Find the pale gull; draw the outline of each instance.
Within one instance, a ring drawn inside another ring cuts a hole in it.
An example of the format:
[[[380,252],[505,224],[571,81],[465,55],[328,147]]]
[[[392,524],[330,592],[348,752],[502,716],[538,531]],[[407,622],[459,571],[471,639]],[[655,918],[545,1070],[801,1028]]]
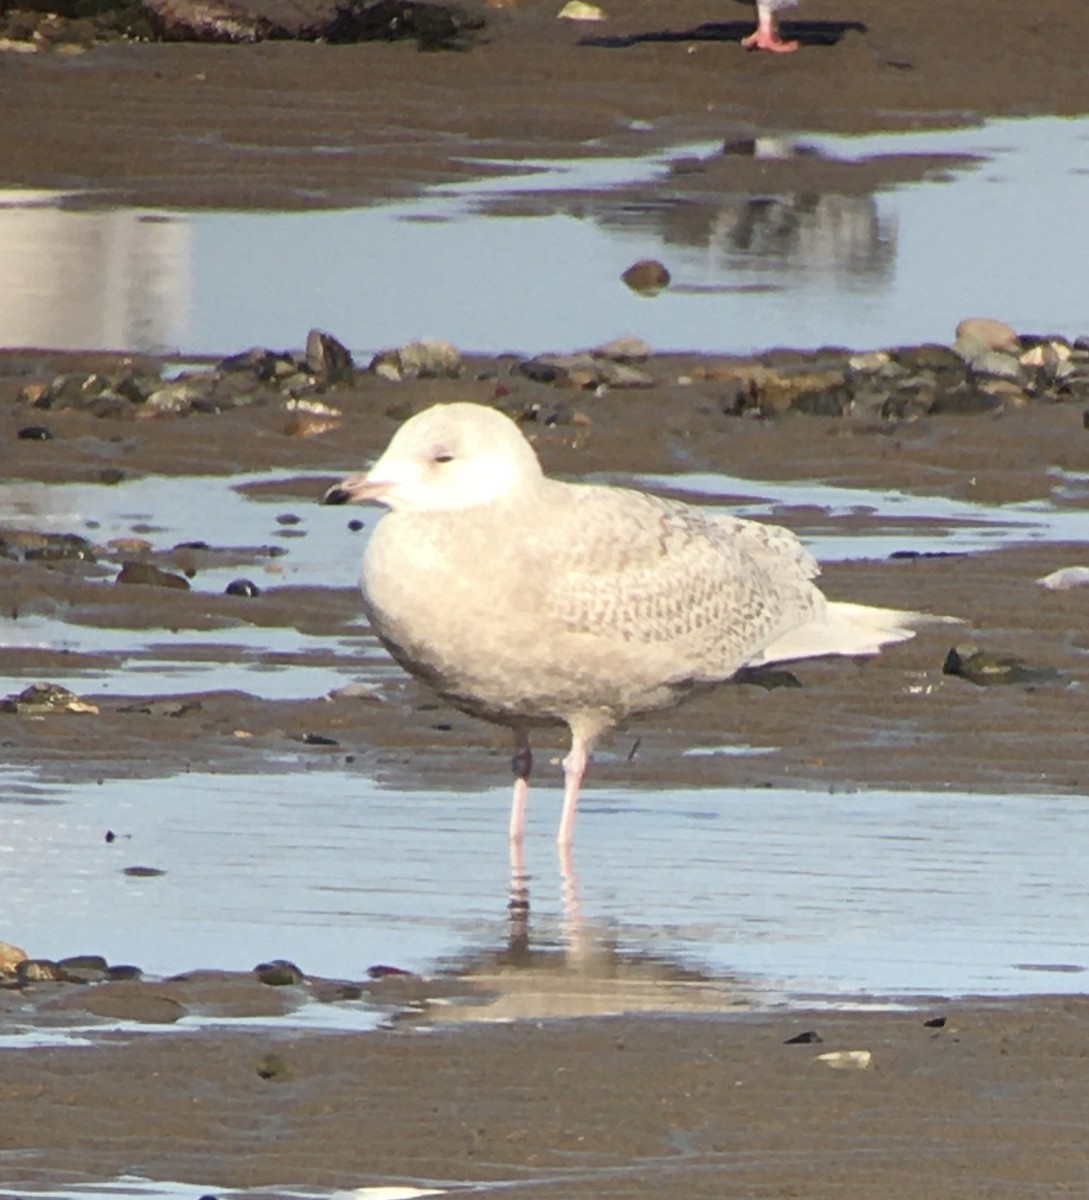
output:
[[[911,625],[928,619],[921,614],[828,601],[812,582],[820,567],[794,534],[783,528],[739,519],[625,488],[547,479],[531,446],[511,419],[486,405],[457,403],[432,407],[405,421],[369,472],[347,478],[324,494],[323,503],[378,500],[391,510],[379,520],[364,554],[361,580],[366,612],[379,638],[401,665],[463,711],[512,728],[516,745],[510,839],[521,841],[531,758],[527,731],[534,726],[567,724],[571,737],[558,842],[569,845],[588,755],[595,738],[626,717],[673,706],[697,689],[727,680],[743,667],[817,656],[869,654],[912,636]]]

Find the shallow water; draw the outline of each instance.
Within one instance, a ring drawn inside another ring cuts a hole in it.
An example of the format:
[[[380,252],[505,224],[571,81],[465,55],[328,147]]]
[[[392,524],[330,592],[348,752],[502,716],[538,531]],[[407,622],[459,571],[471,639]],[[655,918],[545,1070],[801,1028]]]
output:
[[[252,565],[203,568],[190,582],[197,592],[221,593],[230,580],[246,575],[264,589],[286,586],[354,588],[366,536],[380,515],[375,507],[352,511],[362,528],[350,533],[343,510],[317,506],[320,484],[314,487],[314,502],[286,499],[295,477],[275,471],[238,477],[148,477],[112,485],[0,484],[0,528],[80,533],[98,543],[137,534],[161,552],[187,540],[213,540],[215,530],[231,530],[231,548],[283,547],[279,557],[254,556]],[[324,637],[305,632],[306,612],[299,612],[299,627],[237,623],[220,630],[160,629],[149,607],[150,628],[121,630],[64,613],[31,611],[16,618],[0,615],[0,648],[47,646],[90,654],[124,656],[123,665],[107,662],[66,673],[51,672],[50,681],[77,691],[92,690],[121,696],[238,688],[270,700],[317,696],[362,674],[371,680],[392,669],[360,618],[358,636]],[[821,561],[885,557],[898,551],[971,553],[1024,541],[1078,541],[1085,536],[1085,512],[1041,502],[993,505],[893,491],[831,486],[812,481],[764,483],[714,473],[609,478],[685,498],[743,516],[782,522],[796,531]],[[0,658],[0,697],[22,689],[29,680]],[[286,540],[276,517],[287,513],[298,518]],[[1057,496],[1077,481],[1056,476]],[[102,575],[106,587],[116,564]]]
[[[573,874],[564,879],[552,842],[559,788],[554,768],[544,770],[531,804],[526,854],[530,908],[528,931],[513,928],[508,910],[507,788],[468,792],[417,792],[383,786],[350,769],[297,770],[276,776],[187,775],[153,783],[126,781],[42,787],[0,800],[0,848],[10,935],[42,957],[94,952],[163,975],[199,966],[244,969],[269,958],[291,958],[309,973],[357,980],[376,962],[416,971],[483,972],[527,935],[530,949],[580,962],[582,986],[593,990],[592,960],[603,961],[601,991],[615,987],[619,971],[655,968],[660,993],[693,968],[720,982],[722,1005],[817,994],[900,996],[1082,991],[1089,960],[1089,891],[1081,851],[1089,834],[1089,804],[1084,797],[868,791],[837,793],[712,788],[696,790],[593,786],[585,795]],[[133,878],[121,872],[135,863],[166,871],[159,877]],[[365,1025],[378,1017],[362,1008],[342,1018]],[[475,1019],[504,1014],[483,1005]]]
[[[737,194],[702,200],[672,195],[666,186],[672,157],[716,158],[723,147],[710,143],[634,159],[509,164],[518,174],[431,189],[415,200],[352,210],[291,214],[72,209],[49,197],[0,193],[0,271],[8,282],[0,302],[0,344],[230,353],[248,344],[298,348],[311,325],[326,328],[360,353],[430,335],[448,339],[464,350],[537,352],[591,345],[625,332],[640,335],[656,348],[746,353],[770,344],[875,346],[949,340],[959,318],[980,313],[1003,318],[1022,331],[1089,333],[1089,306],[1082,283],[1089,270],[1083,215],[1089,205],[1089,119],[1034,118],[991,122],[978,128],[858,137],[797,136],[806,149],[840,160],[890,153],[980,155],[983,164],[958,170],[948,182],[914,183],[870,196]],[[673,273],[674,287],[651,300],[628,291],[619,276],[635,259],[659,257]],[[631,204],[618,189],[627,182],[649,179],[663,183],[662,202]],[[522,202],[534,192],[575,194],[571,203]],[[790,154],[789,139],[778,138],[757,153]]]

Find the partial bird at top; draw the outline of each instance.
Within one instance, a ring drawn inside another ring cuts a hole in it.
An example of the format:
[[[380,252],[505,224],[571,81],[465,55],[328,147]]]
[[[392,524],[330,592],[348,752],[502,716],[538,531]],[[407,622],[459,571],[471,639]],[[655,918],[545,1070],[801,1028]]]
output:
[[[799,48],[798,41],[783,41],[780,35],[778,25],[778,11],[795,5],[798,0],[757,0],[758,25],[754,33],[742,39],[742,46],[751,49],[758,49],[781,53],[793,52]]]
[[[868,654],[912,636],[911,626],[928,619],[921,614],[828,601],[812,582],[820,567],[793,533],[783,528],[740,519],[626,488],[553,480],[544,475],[533,449],[512,420],[489,406],[457,403],[432,407],[405,421],[369,473],[349,477],[325,493],[324,503],[375,500],[392,509],[379,520],[364,554],[361,579],[366,612],[379,638],[401,665],[463,711],[513,729],[515,782],[510,825],[511,842],[521,842],[531,763],[528,733],[532,727],[567,724],[571,735],[558,840],[563,847],[571,841],[579,793],[594,738],[628,717],[673,706],[700,688],[727,680],[743,667],[818,656]]]

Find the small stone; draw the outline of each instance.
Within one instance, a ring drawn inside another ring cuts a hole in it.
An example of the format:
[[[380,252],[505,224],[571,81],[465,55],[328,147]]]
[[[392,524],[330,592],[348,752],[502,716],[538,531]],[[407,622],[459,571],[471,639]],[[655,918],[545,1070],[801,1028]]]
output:
[[[115,580],[115,584],[160,586],[178,590],[190,590],[190,585],[185,578],[162,570],[151,564],[133,561],[126,561]]]
[[[54,436],[47,427],[39,425],[33,425],[20,428],[17,433],[18,440],[43,441],[52,440]]]
[[[943,674],[962,677],[978,686],[991,686],[1011,684],[1027,684],[1047,682],[1056,678],[1058,674],[1053,668],[1032,668],[1017,656],[1000,656],[982,650],[974,643],[969,642],[954,646],[948,653],[942,667]]]
[[[251,581],[247,579],[236,579],[227,584],[224,594],[249,598],[254,598],[261,595],[261,589]]]
[[[985,376],[1018,382],[1025,378],[1025,371],[1017,355],[988,349],[971,354],[966,354],[965,358],[971,372],[978,376]]]
[[[133,865],[123,869],[122,873],[126,876],[140,878],[152,878],[165,875],[166,871],[162,869],[141,865]]]
[[[364,527],[364,522],[356,517],[348,521],[347,526],[348,529],[353,532],[360,532]]]
[[[297,740],[306,745],[338,747],[340,743],[335,739],[325,735],[316,733],[309,732],[298,736]]]
[[[586,2],[586,0],[568,0],[556,15],[560,19],[579,21],[603,21],[607,19],[605,12],[597,6]]]
[[[263,1056],[256,1062],[255,1070],[259,1077],[268,1081],[282,1081],[290,1077],[294,1072],[289,1062],[282,1055],[275,1053],[270,1053]]]
[[[403,346],[396,350],[381,352],[372,359],[368,369],[373,372],[395,380],[423,378],[459,378],[464,370],[461,355],[451,343],[435,339],[424,339]]]
[[[785,1040],[783,1044],[787,1045],[804,1044],[818,1044],[823,1042],[823,1038],[815,1031],[811,1030],[807,1030]]]
[[[152,544],[144,539],[133,537],[118,537],[110,540],[107,544],[108,549],[119,555],[141,555],[151,553],[153,549]]]
[[[287,960],[275,960],[259,964],[252,970],[260,982],[269,986],[295,986],[305,982],[305,977],[302,971],[293,963]]]
[[[872,1063],[872,1053],[867,1050],[851,1050],[847,1051],[837,1051],[818,1055],[815,1061],[834,1069],[845,1070],[855,1069],[860,1070],[869,1068]]]
[[[621,279],[630,289],[642,295],[653,296],[669,286],[671,279],[670,271],[658,260],[639,260],[622,273]]]
[[[925,1028],[944,1028],[947,1022],[947,1018],[943,1016],[938,1016],[927,1019],[923,1022]]]

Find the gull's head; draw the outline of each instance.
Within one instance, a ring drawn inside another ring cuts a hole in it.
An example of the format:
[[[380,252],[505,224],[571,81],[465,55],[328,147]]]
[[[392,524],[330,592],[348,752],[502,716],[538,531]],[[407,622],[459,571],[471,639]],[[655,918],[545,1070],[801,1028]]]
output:
[[[375,500],[398,512],[431,512],[461,510],[511,499],[532,489],[543,477],[536,455],[512,419],[487,406],[470,403],[435,405],[404,422],[384,452],[367,473],[348,477],[325,493],[321,503],[330,504]]]

